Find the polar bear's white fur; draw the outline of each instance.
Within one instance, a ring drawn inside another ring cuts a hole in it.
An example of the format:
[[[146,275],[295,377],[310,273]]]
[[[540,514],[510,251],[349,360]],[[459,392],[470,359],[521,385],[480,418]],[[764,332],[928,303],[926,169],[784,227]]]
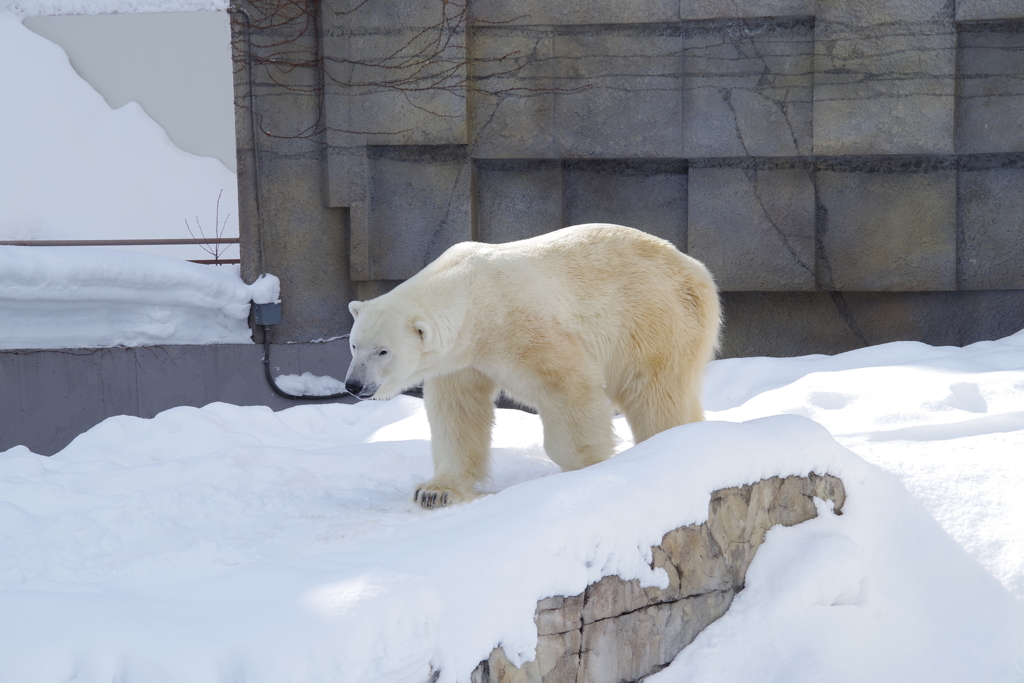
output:
[[[700,399],[703,370],[717,348],[720,320],[719,296],[711,276],[701,263],[679,252],[668,242],[622,225],[593,224],[570,227],[527,240],[495,245],[471,242],[455,245],[412,278],[374,300],[349,304],[355,320],[350,339],[353,359],[345,381],[349,390],[363,397],[386,399],[422,382],[432,438],[435,478],[419,486],[414,497],[426,508],[472,498],[475,484],[488,476],[490,436],[494,415],[493,400],[500,389],[519,402],[536,408],[543,422],[545,451],[564,471],[581,468],[607,459],[613,452],[612,406],[623,411],[638,443],[665,429],[704,419]]]

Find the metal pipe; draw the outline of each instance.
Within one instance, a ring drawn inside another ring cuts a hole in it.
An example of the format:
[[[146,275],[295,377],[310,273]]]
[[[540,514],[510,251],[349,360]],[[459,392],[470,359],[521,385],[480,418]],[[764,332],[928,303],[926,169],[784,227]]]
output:
[[[38,240],[0,241],[0,246],[47,246],[51,247],[70,246],[135,246],[152,245],[156,246],[210,244],[239,244],[239,238],[194,238],[192,239],[145,239],[123,240]]]

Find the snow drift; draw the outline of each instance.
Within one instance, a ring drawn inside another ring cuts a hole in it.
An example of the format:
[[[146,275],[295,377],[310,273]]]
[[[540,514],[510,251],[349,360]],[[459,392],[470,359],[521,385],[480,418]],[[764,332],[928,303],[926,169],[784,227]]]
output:
[[[824,515],[796,527],[772,529],[747,573],[747,585],[730,610],[652,681],[1013,681],[1024,675],[1024,627],[1020,603],[1009,590],[1020,564],[1001,582],[951,537],[893,474],[856,456],[806,416],[793,415],[683,426],[630,449],[625,425],[617,421],[625,449],[607,463],[563,474],[543,455],[539,418],[514,411],[499,411],[494,444],[496,465],[489,495],[467,505],[427,513],[409,499],[416,483],[430,477],[429,432],[421,401],[403,396],[390,402],[297,407],[282,412],[217,404],[169,410],[150,420],[118,416],[101,423],[50,459],[18,447],[0,455],[0,613],[0,680],[53,681],[424,681],[437,669],[443,681],[464,681],[477,663],[499,644],[513,662],[531,659],[537,636],[532,617],[537,599],[574,594],[607,574],[657,585],[663,578],[649,567],[650,549],[669,529],[706,520],[710,491],[773,476],[831,473],[843,479],[848,494],[843,516]],[[708,404],[753,413],[758,399],[797,388],[830,365],[869,374],[878,366],[940,376],[955,384],[972,371],[983,396],[993,396],[1004,368],[1024,361],[1024,335],[958,350],[891,344],[829,359],[747,359],[712,367]],[[874,416],[866,398],[830,408],[870,433]],[[860,382],[858,396],[882,396],[912,389]],[[907,460],[926,459],[929,441],[903,441]],[[1017,449],[988,471],[1021,472]],[[810,409],[821,397],[772,406],[792,412]],[[924,418],[909,406],[909,418],[893,416],[885,430]],[[934,486],[950,473],[937,467],[929,480]],[[975,439],[977,428],[961,428],[961,439]]]
[[[279,280],[274,276],[263,276],[250,286],[241,281],[237,267],[199,265],[157,255],[92,248],[0,247],[0,316],[5,322],[0,328],[1,349],[124,346],[175,344],[252,343],[247,321],[250,300],[265,303],[279,299]]]

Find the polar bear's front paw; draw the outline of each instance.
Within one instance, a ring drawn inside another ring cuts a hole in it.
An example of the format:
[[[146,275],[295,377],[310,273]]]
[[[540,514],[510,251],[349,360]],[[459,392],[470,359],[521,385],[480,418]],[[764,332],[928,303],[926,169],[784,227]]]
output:
[[[451,504],[462,502],[470,497],[452,488],[444,485],[431,482],[427,482],[417,487],[414,496],[414,500],[420,504],[423,508],[430,509],[447,506]]]

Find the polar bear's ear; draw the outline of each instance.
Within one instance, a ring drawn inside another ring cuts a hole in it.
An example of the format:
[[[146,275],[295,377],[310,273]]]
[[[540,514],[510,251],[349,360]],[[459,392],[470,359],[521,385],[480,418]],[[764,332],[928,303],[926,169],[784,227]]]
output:
[[[348,306],[350,312],[354,319],[358,316],[359,312],[364,305],[365,302],[359,301],[351,301]]]
[[[433,350],[435,339],[433,328],[427,321],[421,318],[416,318],[413,322],[413,327],[419,335],[424,347],[428,350]]]

